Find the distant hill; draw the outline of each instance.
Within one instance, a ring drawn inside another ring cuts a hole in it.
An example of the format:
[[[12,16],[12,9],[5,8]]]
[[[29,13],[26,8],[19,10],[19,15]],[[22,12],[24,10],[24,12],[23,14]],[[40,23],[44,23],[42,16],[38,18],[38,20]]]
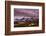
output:
[[[16,17],[15,21],[33,21],[33,18],[25,18],[17,19]]]

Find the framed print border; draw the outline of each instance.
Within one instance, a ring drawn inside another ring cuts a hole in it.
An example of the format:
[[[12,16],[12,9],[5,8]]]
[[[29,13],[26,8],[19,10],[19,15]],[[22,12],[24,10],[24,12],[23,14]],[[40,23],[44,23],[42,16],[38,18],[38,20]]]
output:
[[[44,3],[40,3],[32,2],[24,2],[12,1],[5,1],[5,35],[11,35],[24,34],[29,34],[40,33],[44,33],[45,31],[45,8],[44,5],[45,7]],[[15,31],[11,32],[10,28],[11,30],[10,26],[11,27],[10,21],[11,23],[11,13],[10,9],[11,11],[10,5],[20,5],[33,6],[42,6],[42,30],[37,30],[33,31],[29,30],[27,31]]]

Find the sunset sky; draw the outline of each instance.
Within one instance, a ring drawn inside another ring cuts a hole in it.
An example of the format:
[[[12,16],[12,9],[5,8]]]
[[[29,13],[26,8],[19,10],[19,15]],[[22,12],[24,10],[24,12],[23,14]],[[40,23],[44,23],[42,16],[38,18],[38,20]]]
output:
[[[38,18],[39,16],[39,9],[22,9],[14,8],[14,20],[16,18],[20,18],[20,19],[24,17],[25,15],[25,18],[31,17]]]

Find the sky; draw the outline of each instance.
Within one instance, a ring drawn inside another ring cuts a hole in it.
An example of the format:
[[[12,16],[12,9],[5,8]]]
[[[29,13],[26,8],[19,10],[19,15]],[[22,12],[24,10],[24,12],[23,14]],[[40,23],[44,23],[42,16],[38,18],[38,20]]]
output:
[[[19,9],[21,8],[17,9],[19,8],[14,8],[14,18],[20,18],[20,19],[24,17],[25,15],[25,18],[31,17],[38,18],[39,16],[39,9]]]

